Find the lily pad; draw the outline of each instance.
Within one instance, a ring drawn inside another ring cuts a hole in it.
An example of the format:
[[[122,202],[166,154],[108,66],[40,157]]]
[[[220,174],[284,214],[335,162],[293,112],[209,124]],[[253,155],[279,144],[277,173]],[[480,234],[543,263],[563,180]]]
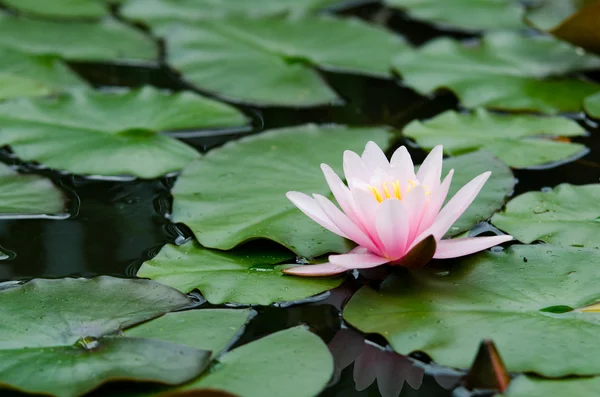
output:
[[[529,192],[516,197],[507,204],[505,211],[497,214],[492,218],[492,223],[499,228],[509,233],[521,242],[528,243],[538,240],[555,245],[594,248],[600,248],[600,241],[597,236],[600,232],[600,213],[598,209],[600,201],[600,184],[592,184],[579,186],[567,184],[562,184],[548,192]]]
[[[228,303],[268,305],[275,302],[298,301],[337,287],[344,279],[314,279],[286,276],[281,271],[282,266],[273,265],[291,258],[290,252],[283,250],[261,252],[246,250],[227,252],[205,249],[195,242],[189,242],[181,246],[165,245],[156,257],[144,263],[138,272],[138,277],[147,277],[187,293],[197,288],[209,302],[215,304]]]
[[[448,111],[432,119],[423,122],[414,121],[404,128],[404,135],[416,140],[420,147],[429,150],[442,143],[447,154],[454,155],[484,149],[490,152],[513,168],[522,168],[541,165],[567,159],[586,151],[585,145],[553,140],[556,137],[568,137],[586,135],[585,130],[572,120],[559,117],[539,117],[528,115],[502,115],[490,113],[483,109],[479,109],[469,114]]]
[[[211,19],[216,19],[233,16],[261,17],[268,16],[275,16],[283,14],[291,14],[295,15],[314,12],[332,5],[338,4],[344,0],[257,0],[250,2],[211,0],[127,0],[123,5],[120,11],[123,16],[131,20],[150,24],[162,21],[174,20],[187,21],[197,21]]]
[[[166,40],[168,49],[168,62],[183,75],[185,80],[199,88],[231,100],[262,105],[291,106],[309,106],[330,104],[339,98],[324,82],[314,68],[384,77],[390,77],[392,57],[408,47],[397,35],[355,19],[324,17],[252,19],[248,18],[233,18],[201,21],[193,24],[172,22],[153,25],[154,33]],[[369,48],[369,56],[363,54],[365,48]]]
[[[280,396],[293,397],[312,397],[318,395],[327,384],[333,372],[333,359],[327,347],[321,339],[303,326],[299,326],[272,334],[251,343],[239,347],[224,355],[211,372],[184,386],[182,390],[201,389],[212,389],[223,390],[239,396],[250,397]]]
[[[64,64],[56,58],[43,56],[34,56],[9,49],[3,48],[0,60],[0,100],[17,97],[50,95],[58,93],[66,89],[85,86],[84,82]]]
[[[586,113],[587,113],[592,117],[596,119],[600,119],[600,92],[597,93],[588,97],[584,100],[584,106]]]
[[[245,116],[232,107],[188,92],[174,94],[148,87],[131,91],[101,92],[90,90],[78,90],[54,98],[22,99],[0,103],[0,144],[9,145],[15,154],[25,161],[36,161],[50,167],[78,174],[107,175],[132,175],[144,178],[152,178],[179,170],[200,155],[191,147],[160,132],[171,130],[224,127],[242,125],[246,122]]]
[[[586,49],[600,53],[600,32],[598,28],[598,16],[600,12],[600,3],[595,0],[543,0],[535,3],[535,6],[530,9],[527,14],[527,20],[537,28],[548,32],[561,39]]]
[[[283,245],[302,256],[313,257],[330,252],[346,252],[351,248],[346,240],[324,229],[299,211],[284,195],[292,190],[310,193],[329,194],[329,188],[319,167],[321,163],[327,163],[341,174],[343,150],[362,151],[367,141],[372,140],[385,150],[392,135],[383,128],[350,128],[342,126],[322,127],[307,125],[296,127],[273,130],[232,142],[210,152],[186,167],[173,188],[173,221],[185,223],[204,247],[230,249],[243,242],[259,238],[266,238]]]
[[[172,313],[168,313],[156,319],[125,330],[124,335],[128,337],[158,340],[190,346],[198,349],[212,351],[214,357],[230,346],[241,332],[254,313],[251,309],[198,309]]]
[[[495,397],[538,397],[561,396],[596,397],[600,388],[600,377],[577,378],[557,379],[547,379],[531,376],[522,375],[511,381],[509,387],[505,393]]]
[[[3,3],[7,6],[22,13],[40,16],[78,18],[101,18],[107,14],[107,3],[103,0],[53,0],[49,1],[45,0],[3,0]]]
[[[94,22],[86,22],[41,20],[10,16],[4,13],[0,13],[0,47],[10,48],[32,54],[56,56],[73,61],[107,61],[125,63],[144,63],[155,62],[158,57],[158,50],[155,43],[145,34],[118,21],[108,18]]]
[[[412,17],[455,29],[468,30],[513,29],[524,28],[523,18],[524,10],[523,6],[516,0],[455,0],[449,1],[427,0],[386,0],[386,3],[393,7],[397,7],[403,9]]]
[[[528,37],[509,32],[498,32],[486,35],[475,45],[469,45],[447,38],[436,39],[416,50],[403,52],[395,60],[394,64],[408,85],[425,94],[440,88],[447,88],[454,92],[466,107],[476,107],[481,106],[494,109],[539,111],[544,113],[575,112],[580,111],[582,100],[600,89],[598,84],[572,77],[560,76],[574,72],[597,68],[600,66],[600,58],[579,53],[575,47],[552,38],[543,36]]]
[[[344,318],[359,330],[383,335],[398,353],[405,354],[415,351],[424,351],[440,364],[460,368],[469,368],[481,339],[492,339],[497,346],[509,371],[522,372],[533,372],[550,377],[573,375],[590,375],[600,373],[600,346],[594,337],[600,330],[600,314],[575,310],[600,300],[600,290],[598,286],[597,265],[600,260],[600,251],[593,249],[577,249],[546,245],[520,246],[516,245],[498,253],[487,251],[455,262],[447,275],[426,269],[388,278],[378,292],[366,286],[352,297],[344,310]]]
[[[479,151],[443,160],[443,175],[447,174],[451,169],[455,171],[448,195],[448,201],[461,188],[477,176],[489,170],[492,174],[474,201],[469,207],[451,227],[446,237],[455,236],[470,229],[478,223],[487,220],[497,211],[503,207],[507,199],[512,193],[516,181],[509,167],[486,151]]]
[[[54,215],[64,213],[66,200],[63,194],[49,179],[36,175],[20,174],[3,164],[0,164],[0,217],[33,217],[43,215]]]
[[[210,352],[186,346],[155,340],[113,336],[122,329],[165,313],[191,304],[191,300],[174,289],[146,280],[121,279],[110,277],[100,277],[91,279],[34,280],[22,285],[0,291],[0,313],[4,320],[0,325],[0,331],[4,337],[0,341],[0,385],[26,392],[48,394],[62,397],[79,396],[108,381],[125,379],[151,381],[169,384],[180,384],[198,375],[208,364]]]

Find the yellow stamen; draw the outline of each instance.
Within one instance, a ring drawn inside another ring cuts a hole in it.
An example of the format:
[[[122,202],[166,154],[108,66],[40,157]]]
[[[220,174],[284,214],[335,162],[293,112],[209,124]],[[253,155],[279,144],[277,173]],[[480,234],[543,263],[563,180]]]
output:
[[[396,180],[393,184],[393,188],[395,197],[400,200],[402,199],[400,184],[399,180]]]
[[[383,199],[379,192],[375,187],[371,186],[369,186],[369,188],[372,192],[379,203],[380,203],[384,200]]]
[[[582,308],[577,309],[576,311],[581,312],[591,312],[596,313],[600,312],[600,303],[595,303]]]
[[[389,199],[390,198],[392,198],[392,196],[389,191],[387,186],[387,182],[384,182],[383,184],[383,188],[385,195],[385,197]]]

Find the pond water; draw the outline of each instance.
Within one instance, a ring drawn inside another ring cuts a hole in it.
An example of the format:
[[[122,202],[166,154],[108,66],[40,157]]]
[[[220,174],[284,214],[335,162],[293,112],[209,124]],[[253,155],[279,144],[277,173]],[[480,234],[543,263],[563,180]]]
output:
[[[155,256],[164,244],[181,242],[192,237],[190,230],[169,220],[172,203],[170,191],[177,179],[177,174],[150,180],[110,180],[69,175],[39,168],[19,161],[6,148],[1,159],[25,173],[38,173],[48,177],[68,195],[70,215],[69,219],[0,219],[0,241],[9,258],[0,263],[0,280],[25,280],[29,278],[108,275],[133,278],[143,262]],[[346,104],[301,109],[236,105],[253,120],[250,128],[213,131],[188,131],[171,133],[203,153],[234,139],[268,129],[310,123],[336,123],[356,126],[383,125],[401,128],[413,120],[426,119],[451,109],[460,109],[458,99],[449,91],[439,91],[430,97],[425,97],[396,81],[348,74],[322,71],[320,76],[346,100]],[[305,323],[328,344],[343,326],[340,310],[341,304],[366,281],[360,279],[346,281],[323,300],[280,307],[256,307],[257,314],[250,322],[235,346],[242,345],[279,330]],[[600,135],[596,123],[578,114],[571,116],[589,131],[589,135],[572,139],[589,147],[589,152],[577,160],[535,169],[516,170],[516,194],[553,187],[561,183],[584,184],[598,182],[600,175]],[[191,88],[165,67],[151,68],[94,63],[72,62],[70,67],[99,89],[152,85],[177,91]],[[379,4],[365,4],[340,10],[342,15],[352,15],[368,20],[385,18],[387,26],[417,45],[435,37],[471,38],[478,35],[443,29],[410,18],[401,12],[384,9]],[[321,397],[344,397],[379,396],[376,383],[362,391],[355,390],[351,364],[342,371],[339,380],[322,392]],[[415,389],[406,383],[400,396],[440,397],[452,395],[452,388],[441,387],[431,374],[442,370],[433,366],[427,370],[423,383]],[[139,386],[121,383],[102,387],[93,396],[108,396],[125,389],[144,390]],[[408,144],[415,163],[420,163],[427,154],[412,142],[398,140],[389,152],[403,144]],[[422,371],[423,365],[396,367],[394,377],[409,378],[411,373]],[[587,74],[587,78],[600,82],[600,72]],[[382,338],[371,337],[373,343],[386,344]],[[427,355],[415,354],[416,359],[427,360]],[[207,302],[201,307],[212,307]]]

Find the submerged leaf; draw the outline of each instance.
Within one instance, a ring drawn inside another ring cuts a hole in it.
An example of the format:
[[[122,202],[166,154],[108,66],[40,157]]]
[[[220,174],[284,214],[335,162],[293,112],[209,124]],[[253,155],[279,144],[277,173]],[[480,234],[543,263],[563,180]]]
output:
[[[572,72],[600,68],[600,58],[579,53],[576,48],[552,38],[541,36],[529,37],[507,32],[487,34],[475,45],[469,45],[447,38],[436,39],[416,50],[403,52],[395,58],[394,65],[407,84],[423,94],[441,88],[448,88],[458,96],[462,104],[468,107],[482,106],[495,109],[537,111],[546,113],[575,112],[580,111],[582,99],[599,90],[600,86],[594,83],[571,77],[559,77]]]
[[[596,313],[572,311],[553,313],[544,309],[558,306],[581,307],[598,300],[600,293],[597,280],[597,265],[600,260],[600,251],[595,249],[579,249],[545,245],[524,246],[514,245],[501,253],[485,252],[456,261],[446,275],[426,269],[388,278],[378,291],[365,287],[352,297],[343,312],[345,320],[365,333],[378,333],[384,336],[398,353],[405,354],[415,351],[424,351],[437,363],[457,368],[466,368],[470,366],[480,341],[485,338],[493,340],[501,353],[508,370],[512,372],[533,372],[550,377],[573,375],[591,375],[600,373],[600,345],[593,336],[600,332],[600,316]]]
[[[600,232],[599,212],[600,194],[600,184],[593,184],[578,186],[567,184],[562,184],[548,192],[529,192],[516,197],[507,204],[505,211],[497,214],[492,218],[492,223],[499,228],[509,233],[521,242],[528,243],[538,240],[557,245],[593,248],[600,248],[600,241],[597,236]]]
[[[443,144],[445,153],[455,155],[480,149],[484,149],[490,152],[513,168],[522,168],[546,164],[567,159],[585,151],[585,145],[554,140],[551,138],[578,136],[585,135],[585,130],[574,121],[559,117],[540,117],[529,115],[502,115],[490,113],[483,109],[477,109],[473,113],[465,114],[449,111],[424,122],[414,121],[404,128],[403,134],[416,140],[419,146],[427,150],[439,144]]]

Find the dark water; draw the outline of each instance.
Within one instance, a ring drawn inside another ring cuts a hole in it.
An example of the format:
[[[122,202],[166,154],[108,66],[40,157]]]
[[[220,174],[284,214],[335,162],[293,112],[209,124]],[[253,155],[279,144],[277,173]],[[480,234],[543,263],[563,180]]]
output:
[[[104,274],[133,277],[141,263],[155,255],[163,244],[179,242],[186,237],[185,229],[172,224],[164,215],[169,212],[172,200],[168,192],[177,176],[148,180],[107,181],[60,174],[49,170],[41,171],[20,163],[4,153],[2,160],[10,164],[18,164],[23,172],[37,172],[48,176],[68,194],[71,217],[66,220],[39,219],[21,220],[0,220],[0,240],[5,251],[15,253],[8,259],[0,262],[0,281],[41,277],[90,276]],[[457,100],[451,93],[441,91],[430,97],[421,96],[397,81],[323,72],[323,78],[346,100],[345,104],[304,109],[239,107],[252,118],[252,128],[223,131],[192,131],[175,135],[201,152],[205,152],[230,140],[267,129],[302,124],[307,122],[358,125],[385,125],[400,128],[412,120],[429,118],[446,110],[458,108]],[[328,343],[342,326],[339,309],[345,298],[361,286],[361,279],[347,281],[324,301],[288,307],[256,307],[258,315],[252,320],[236,345],[246,343],[281,329],[305,323]],[[520,170],[515,173],[518,180],[516,193],[551,187],[565,182],[579,184],[599,182],[600,174],[600,131],[593,121],[581,119],[581,123],[590,131],[590,135],[576,139],[590,148],[590,153],[577,161],[543,170]],[[190,89],[165,67],[148,68],[78,63],[70,66],[98,88],[116,86],[134,87],[149,84],[173,90]],[[434,37],[445,35],[466,39],[475,35],[440,30],[431,25],[412,21],[400,12],[388,10],[372,3],[344,10],[340,12],[380,22],[406,37],[411,43],[418,45]],[[338,382],[323,392],[321,396],[342,397],[379,396],[376,384],[361,392],[355,391],[351,366],[343,371]],[[448,397],[452,392],[439,386],[431,376],[426,375],[422,386],[417,391],[405,383],[401,396]],[[107,396],[120,389],[131,386],[118,384],[102,388],[93,395]],[[415,147],[411,151],[417,163],[424,158],[425,153]],[[588,76],[599,81],[600,73],[592,73]],[[375,342],[384,343],[381,339],[374,338]],[[407,142],[399,141],[396,146]]]

